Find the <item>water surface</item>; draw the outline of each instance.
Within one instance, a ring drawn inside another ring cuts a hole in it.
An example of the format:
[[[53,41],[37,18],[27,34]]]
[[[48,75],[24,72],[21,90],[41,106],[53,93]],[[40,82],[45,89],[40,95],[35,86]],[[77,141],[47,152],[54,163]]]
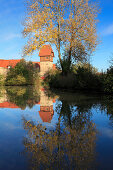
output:
[[[5,170],[12,170],[14,169],[19,170],[56,169],[102,169],[113,170],[113,98],[109,96],[103,96],[99,94],[90,94],[59,92],[54,92],[46,91],[42,88],[36,89],[33,87],[9,87],[1,89],[0,96],[0,169]]]

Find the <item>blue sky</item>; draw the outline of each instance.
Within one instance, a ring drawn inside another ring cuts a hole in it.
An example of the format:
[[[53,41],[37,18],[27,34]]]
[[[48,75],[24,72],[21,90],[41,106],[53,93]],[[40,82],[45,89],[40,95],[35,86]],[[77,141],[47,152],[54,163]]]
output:
[[[21,33],[23,29],[22,23],[24,19],[25,13],[25,5],[24,0],[0,0],[0,59],[16,59],[21,58],[22,54],[22,47],[24,46],[25,42],[25,41],[22,37],[22,33]],[[99,0],[100,5],[101,9],[101,12],[98,17],[99,21],[97,28],[98,34],[101,41],[101,42],[97,47],[97,48],[95,52],[92,56],[91,58],[91,62],[99,71],[104,70],[105,70],[109,67],[109,63],[110,57],[113,53],[113,0]],[[38,52],[37,53],[26,59],[30,59],[33,61],[39,61]],[[57,60],[57,54],[55,50],[55,55],[54,64]]]

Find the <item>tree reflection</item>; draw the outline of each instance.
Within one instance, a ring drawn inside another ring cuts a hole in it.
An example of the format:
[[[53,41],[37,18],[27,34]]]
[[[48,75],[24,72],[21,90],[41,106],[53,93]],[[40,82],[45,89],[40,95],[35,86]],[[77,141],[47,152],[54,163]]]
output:
[[[24,116],[23,121],[24,129],[27,130],[27,136],[24,140],[25,152],[29,158],[31,167],[33,170],[38,169],[67,169],[68,166],[70,170],[71,169],[85,169],[94,167],[95,155],[95,150],[96,130],[95,126],[90,119],[91,113],[90,111],[86,112],[86,108],[82,109],[74,104],[70,104],[68,101],[59,99],[61,100],[60,104],[57,100],[57,103],[56,110],[59,115],[58,123],[57,124],[55,130],[48,131],[42,124],[36,124],[32,121],[27,121]],[[61,128],[61,119],[63,121],[63,125]],[[84,112],[80,112],[83,111],[84,109]]]
[[[108,116],[109,116],[110,124],[113,128],[113,96],[104,96],[102,102],[101,100],[100,108],[103,112],[103,109],[105,112],[105,109]]]
[[[6,87],[7,97],[8,99],[7,100],[15,104],[22,109],[24,109],[28,106],[30,108],[34,107],[32,106],[39,102],[40,98],[39,97],[39,93],[35,90],[33,86],[29,86],[25,87],[17,86],[19,87],[13,86],[15,87]]]
[[[81,128],[82,130],[82,126],[84,129],[84,126],[90,122],[90,119],[92,114],[91,109],[93,105],[92,103],[88,104],[87,102],[82,101],[82,96],[81,96],[74,98],[72,96],[71,100],[64,95],[65,96],[60,96],[59,99],[56,104],[56,111],[59,115],[63,117],[64,124],[67,126],[67,125],[71,127],[73,127],[73,125],[76,129]],[[60,101],[62,102],[59,102]]]

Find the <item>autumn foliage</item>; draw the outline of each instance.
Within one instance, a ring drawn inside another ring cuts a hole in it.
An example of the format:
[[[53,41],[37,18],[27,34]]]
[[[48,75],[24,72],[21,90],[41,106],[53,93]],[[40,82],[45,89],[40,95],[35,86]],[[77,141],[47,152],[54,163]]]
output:
[[[24,47],[23,54],[24,55],[32,54],[35,50],[39,49],[42,45],[48,42],[52,45],[55,45],[58,52],[58,55],[62,69],[63,70],[62,58],[62,54],[65,50],[66,51],[69,64],[69,69],[72,62],[72,61],[83,60],[87,59],[87,55],[88,57],[95,49],[98,43],[97,36],[96,27],[97,21],[97,17],[99,10],[98,5],[90,2],[90,0],[35,0],[28,0],[27,3],[27,15],[26,19],[25,17],[23,34],[25,38],[26,36],[28,41]]]

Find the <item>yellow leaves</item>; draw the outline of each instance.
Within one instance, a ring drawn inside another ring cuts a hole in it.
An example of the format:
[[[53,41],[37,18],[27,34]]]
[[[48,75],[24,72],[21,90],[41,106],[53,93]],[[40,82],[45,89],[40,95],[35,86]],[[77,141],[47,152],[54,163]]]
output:
[[[67,128],[61,130],[59,124],[60,126],[59,122],[56,126],[56,129],[53,131],[46,132],[45,129],[42,124],[37,124],[37,125],[33,123],[31,125],[30,121],[27,125],[26,121],[24,121],[24,126],[28,133],[28,134],[24,143],[25,148],[25,152],[26,152],[31,156],[32,164],[32,168],[36,168],[39,169],[40,165],[46,165],[46,167],[50,167],[57,164],[58,163],[65,160],[64,157],[66,154],[66,159],[68,159],[70,163],[70,165],[74,163],[75,161],[77,168],[78,166],[81,170],[81,165],[85,165],[87,161],[88,166],[92,161],[94,157],[95,151],[94,153],[95,147],[96,131],[94,126],[92,122],[88,122],[81,124],[76,127],[73,123],[72,125],[74,126],[67,126]]]
[[[47,4],[45,4],[45,7],[49,7],[50,6],[47,2]]]
[[[96,18],[98,13],[98,9],[96,5],[92,5],[89,1],[90,0],[71,0],[73,1],[59,0],[56,1],[52,0],[43,0],[45,1],[39,0],[35,0],[31,1],[30,6],[28,3],[28,15],[25,21],[24,25],[24,29],[23,33],[24,37],[28,37],[28,40],[27,45],[24,49],[26,54],[31,53],[34,51],[46,42],[48,42],[52,44],[55,44],[58,50],[59,56],[60,56],[61,45],[63,44],[69,48],[69,46],[75,48],[77,43],[81,42],[84,47],[84,48],[88,49],[88,46],[92,46],[92,51],[96,46],[97,42],[96,29],[96,25],[97,21]],[[32,41],[31,39],[32,36]]]

